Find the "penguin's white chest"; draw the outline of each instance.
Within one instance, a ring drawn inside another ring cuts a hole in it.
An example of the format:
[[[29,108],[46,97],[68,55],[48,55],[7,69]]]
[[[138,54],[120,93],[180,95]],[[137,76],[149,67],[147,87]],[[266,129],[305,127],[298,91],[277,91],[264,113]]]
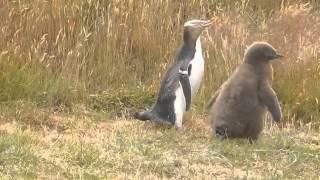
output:
[[[194,57],[194,59],[190,62],[191,68],[191,72],[189,77],[189,81],[191,86],[191,97],[193,98],[196,94],[199,89],[203,77],[204,69],[204,61],[202,53],[200,38],[199,37],[196,43],[196,51]],[[180,82],[179,86],[175,92],[176,98],[174,102],[174,112],[176,117],[175,126],[177,128],[181,128],[182,126],[182,121],[183,115],[186,110],[186,102],[184,93]]]
[[[194,59],[189,63],[192,65],[191,72],[189,79],[191,87],[191,91],[192,97],[194,97],[198,91],[200,87],[203,78],[204,70],[204,60],[203,58],[201,45],[200,38],[199,38],[196,43],[196,51],[194,57]]]

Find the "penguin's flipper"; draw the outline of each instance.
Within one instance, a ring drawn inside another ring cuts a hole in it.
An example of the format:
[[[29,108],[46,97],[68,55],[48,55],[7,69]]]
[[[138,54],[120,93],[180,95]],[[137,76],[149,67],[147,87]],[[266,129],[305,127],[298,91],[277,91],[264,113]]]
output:
[[[209,103],[207,105],[207,109],[209,110],[215,102],[220,93],[221,89],[222,88],[218,89],[215,93],[211,98],[209,101]]]
[[[188,69],[188,76],[191,76],[192,66],[192,64],[189,64]]]
[[[228,84],[228,81],[227,81],[221,85],[217,91],[216,91],[207,104],[206,108],[208,109],[206,110],[209,110],[215,102],[218,97],[220,94],[220,93],[224,87]]]
[[[186,102],[186,111],[188,111],[190,109],[191,105],[191,87],[189,79],[189,72],[191,68],[189,64],[185,66],[181,66],[179,70],[179,79],[182,86],[182,87]]]
[[[186,110],[187,112],[190,108],[191,104],[191,88],[189,79],[188,75],[180,75],[180,82],[182,86],[183,92],[185,97],[186,103]]]
[[[280,106],[279,101],[276,94],[269,83],[266,81],[260,84],[260,85],[258,94],[260,99],[264,105],[266,105],[273,118],[273,119],[275,122],[279,122],[281,120],[282,116],[282,114]]]

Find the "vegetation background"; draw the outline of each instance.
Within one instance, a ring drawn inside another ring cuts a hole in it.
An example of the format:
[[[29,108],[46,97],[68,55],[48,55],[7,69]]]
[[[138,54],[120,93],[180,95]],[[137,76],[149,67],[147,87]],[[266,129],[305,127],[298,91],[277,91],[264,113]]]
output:
[[[262,178],[267,172],[271,178],[319,178],[320,83],[320,1],[314,0],[174,0],[124,0],[54,0],[50,1],[34,0],[15,1],[11,0],[0,0],[0,175],[5,178],[20,177],[93,179],[98,178],[137,178],[145,176],[151,178],[218,177]],[[241,62],[246,46],[257,40],[269,42],[287,58],[273,63],[274,71],[274,88],[278,95],[284,112],[283,123],[278,127],[269,122],[260,142],[252,146],[242,141],[219,142],[211,138],[206,122],[205,105],[208,99]],[[202,40],[206,67],[204,81],[195,103],[185,122],[188,130],[180,135],[174,131],[129,120],[132,113],[150,106],[154,102],[161,80],[167,67],[173,60],[182,41],[182,30],[184,22],[191,19],[206,19],[217,16],[220,21],[202,34]]]

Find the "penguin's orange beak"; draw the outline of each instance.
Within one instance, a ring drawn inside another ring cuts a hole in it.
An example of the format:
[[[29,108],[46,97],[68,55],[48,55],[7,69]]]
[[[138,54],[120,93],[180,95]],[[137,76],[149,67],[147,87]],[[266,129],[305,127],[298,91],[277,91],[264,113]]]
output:
[[[205,21],[202,25],[203,27],[207,27],[211,25],[217,21],[217,17],[214,17],[209,20]]]

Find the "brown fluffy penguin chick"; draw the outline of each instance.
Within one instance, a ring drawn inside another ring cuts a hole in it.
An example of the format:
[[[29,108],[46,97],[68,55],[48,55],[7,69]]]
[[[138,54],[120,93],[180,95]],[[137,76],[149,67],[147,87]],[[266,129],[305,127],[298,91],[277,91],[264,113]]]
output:
[[[276,95],[271,86],[272,80],[272,67],[269,61],[283,57],[284,56],[278,54],[274,48],[269,44],[265,42],[256,42],[249,46],[245,53],[244,61],[224,84],[220,88],[210,100],[209,105],[212,109],[210,118],[213,132],[219,139],[230,138],[247,138],[251,141],[257,139],[263,127],[263,117],[267,110],[270,112],[275,122],[279,122],[282,116],[280,106]]]

